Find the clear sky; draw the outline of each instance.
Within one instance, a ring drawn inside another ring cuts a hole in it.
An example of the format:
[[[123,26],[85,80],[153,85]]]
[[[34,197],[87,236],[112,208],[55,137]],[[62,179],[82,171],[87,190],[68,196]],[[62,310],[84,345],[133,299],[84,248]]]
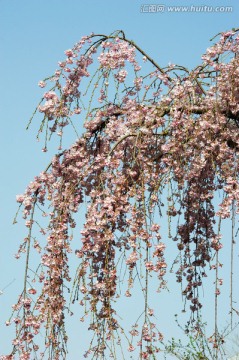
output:
[[[1,71],[0,92],[0,121],[1,127],[0,138],[2,149],[0,156],[1,169],[0,204],[0,289],[4,288],[7,284],[16,279],[10,286],[5,289],[0,297],[0,354],[10,348],[10,330],[1,324],[10,314],[10,306],[14,303],[21,288],[23,261],[17,262],[13,256],[17,249],[19,241],[25,236],[25,229],[22,222],[14,226],[11,224],[18,206],[15,201],[16,194],[22,193],[30,180],[47,166],[53,153],[42,154],[41,149],[43,145],[36,142],[35,135],[38,128],[35,123],[27,133],[24,129],[43,92],[37,86],[38,81],[55,71],[58,61],[64,58],[64,50],[69,48],[83,36],[93,32],[107,34],[118,29],[123,29],[128,38],[133,40],[161,65],[165,66],[170,62],[191,68],[197,65],[203,52],[211,45],[209,39],[219,32],[239,26],[239,2],[235,0],[161,0],[123,0],[119,1],[105,0],[0,0],[0,67]],[[214,9],[218,6],[232,6],[232,12],[168,12],[166,7],[175,5],[196,7],[205,5]],[[174,324],[169,325],[173,318],[169,316],[169,310],[176,306],[174,296],[162,303],[163,311],[162,321],[169,326],[169,332],[173,335]],[[146,12],[151,4],[165,4],[165,11],[153,13]],[[76,345],[72,345],[70,360],[79,359]],[[130,305],[134,309],[134,303]]]

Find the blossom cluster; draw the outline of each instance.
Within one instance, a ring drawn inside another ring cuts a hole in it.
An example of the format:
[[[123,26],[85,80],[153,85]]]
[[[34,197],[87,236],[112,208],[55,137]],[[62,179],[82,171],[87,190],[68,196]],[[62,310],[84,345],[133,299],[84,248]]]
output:
[[[50,131],[54,132],[72,123],[71,118],[85,116],[84,131],[71,147],[54,156],[49,167],[30,183],[24,194],[17,196],[17,201],[22,205],[24,218],[29,232],[20,247],[17,258],[24,252],[29,254],[31,246],[39,252],[41,257],[38,292],[33,286],[27,291],[25,278],[24,290],[14,310],[18,315],[15,321],[17,331],[12,354],[2,359],[12,359],[17,351],[21,359],[29,359],[31,352],[38,352],[37,335],[43,326],[46,330],[46,344],[52,359],[64,358],[64,344],[67,340],[64,331],[66,304],[64,289],[71,281],[68,262],[72,238],[70,230],[75,229],[82,204],[88,203],[84,225],[80,232],[80,241],[75,252],[78,264],[74,285],[80,305],[84,307],[88,304],[92,319],[89,328],[97,334],[97,344],[86,352],[86,357],[92,353],[101,356],[108,349],[104,345],[121,328],[114,305],[121,295],[118,286],[121,275],[118,263],[119,256],[123,258],[128,277],[128,284],[124,295],[130,298],[133,288],[133,277],[143,266],[145,283],[142,289],[145,301],[145,320],[141,327],[136,323],[130,333],[134,337],[139,337],[137,344],[142,359],[151,359],[159,350],[163,337],[150,318],[153,314],[153,309],[149,308],[148,281],[150,276],[156,274],[160,289],[165,288],[168,263],[165,254],[167,239],[161,231],[164,221],[161,210],[164,204],[164,188],[171,188],[167,201],[167,217],[178,220],[173,238],[182,260],[176,272],[177,281],[183,284],[183,295],[189,303],[192,312],[197,314],[202,306],[199,295],[203,280],[214,256],[223,246],[221,236],[215,229],[216,218],[229,218],[232,205],[239,210],[238,160],[239,138],[238,124],[239,118],[239,60],[238,56],[239,40],[237,32],[222,34],[221,39],[202,57],[203,63],[191,71],[182,67],[169,65],[167,69],[162,69],[140,49],[119,32],[110,36],[90,35],[65,52],[66,59],[59,63],[59,67],[50,79],[55,85],[43,95],[44,103],[37,109],[44,115],[43,124],[53,121]],[[90,76],[89,88],[95,76],[90,73],[90,66],[99,63],[90,103],[92,107],[84,113],[79,104],[83,97],[81,85]],[[39,229],[45,241],[33,240],[32,230],[38,225],[33,212],[38,205],[44,208],[43,214],[48,220],[48,225]],[[152,64],[153,70],[148,76],[139,75],[140,68],[137,58],[140,54]],[[223,191],[223,199],[217,210],[213,201],[216,191]],[[107,89],[111,80],[117,84],[113,102]],[[229,53],[228,62],[222,62],[221,57]],[[134,343],[129,343],[128,351],[135,351]],[[40,87],[48,85],[46,80],[38,82]]]

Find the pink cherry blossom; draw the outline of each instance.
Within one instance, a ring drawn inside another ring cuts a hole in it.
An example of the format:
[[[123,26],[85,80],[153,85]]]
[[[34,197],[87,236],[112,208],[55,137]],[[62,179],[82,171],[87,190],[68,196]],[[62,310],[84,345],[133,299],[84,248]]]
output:
[[[154,276],[160,294],[167,286],[166,272],[174,270],[177,283],[181,283],[182,295],[191,316],[189,321],[196,330],[195,321],[202,307],[202,284],[210,270],[214,268],[215,284],[212,288],[216,301],[223,281],[218,274],[221,266],[218,257],[226,240],[215,225],[239,213],[238,155],[239,145],[239,41],[238,30],[224,33],[205,53],[199,65],[191,70],[172,64],[162,68],[138,46],[126,38],[121,30],[108,36],[93,34],[83,37],[74,47],[65,51],[65,55],[51,78],[39,82],[39,87],[47,87],[38,109],[42,117],[38,137],[46,130],[42,151],[47,151],[49,138],[56,138],[57,149],[49,165],[28,186],[23,194],[16,197],[22,212],[27,234],[21,243],[16,257],[26,254],[26,269],[23,289],[13,308],[13,322],[16,328],[13,352],[1,359],[12,359],[16,352],[19,359],[30,359],[37,354],[42,358],[48,351],[55,360],[65,358],[67,338],[65,327],[69,299],[81,306],[80,322],[89,318],[89,330],[96,336],[84,356],[111,357],[110,349],[116,338],[119,346],[124,332],[115,303],[122,297],[127,301],[134,297],[134,282],[139,281],[144,300],[143,313],[129,331],[130,341],[126,335],[128,352],[138,351],[141,359],[156,358],[164,336],[154,322],[154,309],[150,307],[149,283]],[[75,141],[70,147],[64,147],[65,129],[69,132],[72,125]],[[167,256],[170,241],[175,242],[175,261],[171,264]],[[32,270],[31,254],[35,251],[41,262]],[[72,255],[76,265],[75,271],[69,266]],[[218,345],[217,338],[213,337],[212,348]],[[166,221],[168,225],[168,234],[163,230]],[[65,294],[73,286],[70,298]],[[143,57],[142,69],[137,62]],[[220,194],[220,202],[216,202],[216,194]],[[45,343],[40,339],[45,334]],[[135,345],[132,340],[138,337]]]

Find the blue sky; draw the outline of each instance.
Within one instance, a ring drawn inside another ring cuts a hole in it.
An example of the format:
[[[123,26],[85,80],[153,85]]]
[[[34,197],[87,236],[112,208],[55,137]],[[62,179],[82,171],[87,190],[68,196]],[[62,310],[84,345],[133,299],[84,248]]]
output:
[[[9,286],[0,297],[0,353],[9,350],[11,330],[1,325],[10,313],[10,306],[14,303],[21,287],[23,261],[15,261],[13,256],[17,249],[18,243],[25,235],[23,222],[13,226],[12,222],[17,208],[15,201],[16,194],[22,193],[30,180],[47,166],[53,153],[41,153],[42,144],[37,143],[35,136],[38,126],[34,123],[28,132],[24,131],[27,123],[42,94],[37,85],[38,81],[54,72],[58,61],[64,58],[64,50],[69,48],[83,36],[93,32],[107,34],[117,29],[123,29],[128,38],[133,40],[161,65],[165,66],[170,62],[192,68],[200,61],[200,56],[210,45],[209,39],[219,32],[238,26],[239,4],[238,0],[180,0],[156,1],[144,0],[116,1],[102,0],[90,0],[86,1],[74,0],[0,0],[0,64],[1,74],[0,97],[0,115],[1,133],[0,137],[2,148],[0,155],[1,166],[0,207],[0,261],[1,265],[0,280],[0,290],[14,279],[14,283]],[[152,4],[198,6],[203,5],[214,6],[233,6],[233,11],[228,13],[202,12],[152,13],[140,12],[141,6]],[[161,306],[170,308],[174,307],[174,297],[161,302]],[[72,344],[71,360],[78,359],[76,348]],[[162,316],[165,323],[173,317]],[[169,326],[171,332],[173,332],[174,324]]]

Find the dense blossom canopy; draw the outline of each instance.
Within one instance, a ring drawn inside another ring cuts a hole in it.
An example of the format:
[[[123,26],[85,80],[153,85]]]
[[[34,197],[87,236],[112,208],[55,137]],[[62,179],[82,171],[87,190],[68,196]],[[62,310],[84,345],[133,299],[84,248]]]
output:
[[[157,277],[159,291],[166,286],[165,275],[169,265],[164,253],[168,241],[175,241],[175,258],[179,250],[181,260],[176,271],[176,280],[182,284],[183,295],[188,302],[192,313],[197,314],[201,308],[200,289],[209,269],[218,267],[218,253],[223,245],[220,230],[220,221],[231,216],[232,207],[237,213],[239,205],[238,160],[239,136],[239,42],[238,29],[220,34],[218,41],[202,55],[202,62],[190,72],[186,67],[171,64],[162,68],[133,42],[127,39],[121,30],[108,36],[92,34],[84,37],[71,49],[65,51],[65,57],[52,77],[38,83],[41,88],[48,87],[37,109],[43,117],[39,132],[47,134],[43,151],[47,151],[48,141],[56,132],[60,139],[60,147],[48,167],[31,182],[23,195],[17,196],[29,231],[16,256],[26,253],[26,270],[23,291],[14,307],[14,313],[10,321],[16,324],[16,333],[11,354],[1,359],[65,359],[67,337],[64,326],[67,312],[67,289],[71,281],[72,272],[67,261],[72,250],[72,238],[76,243],[76,271],[71,298],[73,302],[78,301],[91,316],[90,330],[96,335],[94,340],[84,356],[97,359],[115,357],[114,343],[120,343],[119,335],[123,328],[115,309],[115,301],[124,296],[130,297],[140,266],[143,277],[141,281],[145,302],[142,325],[133,324],[128,341],[128,351],[137,353],[140,359],[156,359],[155,354],[160,352],[163,339],[163,328],[153,322],[153,311],[148,304],[148,282],[154,273]],[[78,135],[75,143],[67,149],[63,148],[63,133],[70,124]],[[41,254],[41,262],[31,282],[30,253],[34,249]],[[166,215],[173,224],[172,240],[164,239],[161,229]],[[118,286],[123,265],[128,273],[126,293],[122,296]],[[220,205],[215,209],[214,196],[219,190],[223,195]],[[44,330],[47,335],[43,346],[37,335]],[[79,219],[85,220],[79,236],[77,228]],[[219,341],[215,332],[212,343],[216,349]],[[44,218],[42,224],[35,211],[41,211]],[[217,278],[216,297],[219,293],[221,280]],[[85,219],[81,206],[87,202]],[[76,227],[73,237],[71,229]]]

